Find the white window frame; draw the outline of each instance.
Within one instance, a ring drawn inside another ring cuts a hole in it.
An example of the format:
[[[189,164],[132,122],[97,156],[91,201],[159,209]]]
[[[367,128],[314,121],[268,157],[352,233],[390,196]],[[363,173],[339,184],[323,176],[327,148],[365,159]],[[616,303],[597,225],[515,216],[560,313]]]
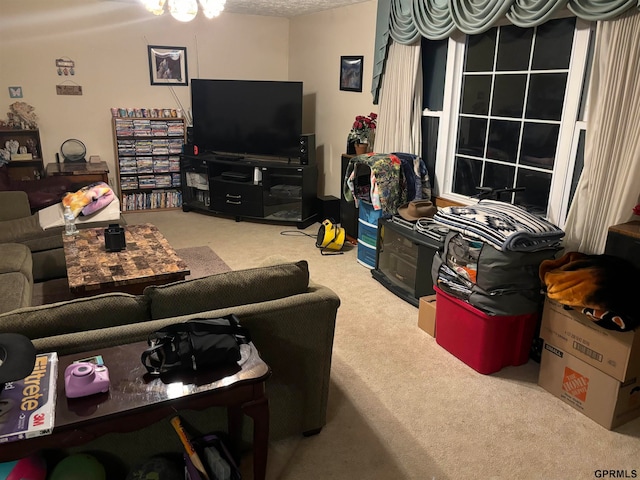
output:
[[[589,41],[592,29],[590,23],[577,18],[574,39],[567,83],[567,92],[562,113],[557,152],[552,173],[552,179],[546,218],[562,228],[565,220],[572,174],[575,161],[575,152],[579,130],[577,127],[580,102],[588,56]],[[458,112],[460,107],[466,40],[466,35],[459,33],[449,38],[444,95],[443,112],[424,111],[423,116],[438,116],[440,120],[437,147],[434,191],[438,197],[467,205],[475,203],[475,199],[452,192],[453,186],[454,161],[457,139]]]

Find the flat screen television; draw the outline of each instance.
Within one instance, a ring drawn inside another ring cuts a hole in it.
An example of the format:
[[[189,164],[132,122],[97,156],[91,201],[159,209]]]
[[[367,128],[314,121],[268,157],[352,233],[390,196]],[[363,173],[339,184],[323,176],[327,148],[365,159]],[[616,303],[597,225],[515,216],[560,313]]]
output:
[[[191,92],[193,123],[193,140],[201,152],[215,153],[219,154],[260,155],[292,158],[299,157],[299,144],[302,131],[302,82],[206,79],[192,79]]]

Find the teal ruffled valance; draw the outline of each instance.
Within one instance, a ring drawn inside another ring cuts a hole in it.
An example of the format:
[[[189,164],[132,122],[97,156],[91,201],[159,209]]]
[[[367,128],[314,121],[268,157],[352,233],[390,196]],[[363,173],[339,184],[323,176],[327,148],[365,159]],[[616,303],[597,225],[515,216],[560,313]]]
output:
[[[588,21],[608,20],[616,17],[633,8],[640,9],[640,0],[378,0],[378,11],[372,92],[376,104],[381,80],[383,74],[389,40],[408,45],[412,44],[423,37],[433,40],[440,40],[448,37],[458,31],[469,35],[482,33],[490,29],[502,18],[507,18],[511,23],[524,28],[534,27],[544,23],[554,16],[558,11],[566,8],[576,16]]]

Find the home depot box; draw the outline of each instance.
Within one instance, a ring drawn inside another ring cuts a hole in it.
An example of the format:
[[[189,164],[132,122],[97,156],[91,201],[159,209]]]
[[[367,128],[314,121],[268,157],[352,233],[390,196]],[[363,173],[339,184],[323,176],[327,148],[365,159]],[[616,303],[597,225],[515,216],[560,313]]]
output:
[[[546,341],[541,356],[538,384],[546,390],[607,429],[612,429],[640,416],[640,384],[637,377],[622,383],[598,369]]]
[[[625,381],[631,378],[640,376],[640,331],[622,332],[604,329],[591,320],[585,315],[575,310],[567,310],[561,304],[546,298],[541,322],[540,335],[545,341],[562,349],[620,381]]]
[[[418,322],[418,326],[427,333],[433,337],[437,336],[436,335],[436,294],[420,297],[419,303]]]

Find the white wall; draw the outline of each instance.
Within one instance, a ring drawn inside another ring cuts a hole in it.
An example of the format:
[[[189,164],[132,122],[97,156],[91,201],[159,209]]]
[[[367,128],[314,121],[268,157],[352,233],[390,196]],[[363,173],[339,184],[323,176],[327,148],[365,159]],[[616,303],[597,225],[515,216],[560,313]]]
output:
[[[110,107],[151,108],[180,108],[168,86],[150,86],[147,44],[186,47],[189,78],[226,78],[304,81],[305,98],[304,132],[315,131],[320,172],[319,193],[340,196],[340,154],[345,151],[347,135],[355,116],[375,111],[370,92],[376,5],[375,0],[289,20],[277,17],[240,15],[224,12],[217,19],[209,20],[200,15],[192,22],[182,24],[169,16],[155,17],[137,3],[99,0],[0,0],[0,119],[15,100],[9,97],[8,86],[23,86],[24,97],[20,100],[34,106],[38,118],[45,163],[53,162],[62,142],[69,138],[78,138],[86,144],[89,155],[100,155],[109,165],[113,177],[115,169]],[[363,93],[339,91],[339,55],[365,55]],[[68,57],[76,63],[74,76],[58,76],[54,59]],[[77,84],[83,87],[83,96],[60,96],[56,94],[56,84]],[[190,107],[190,87],[176,85],[173,89],[184,109]]]
[[[372,103],[371,88],[377,1],[369,1],[310,15],[293,18],[291,22],[290,51],[290,80],[303,80],[305,94],[314,98],[315,104],[314,124],[306,117],[304,126],[308,129],[315,128],[318,158],[320,169],[319,192],[339,198],[342,180],[340,171],[341,155],[346,150],[347,136],[357,115],[367,115],[371,112],[377,112],[377,106]],[[339,90],[340,55],[364,55],[363,89],[362,93]]]
[[[147,44],[187,47],[188,77],[265,79],[286,80],[288,75],[288,20],[282,18],[224,14],[217,19],[209,20],[200,15],[193,22],[182,24],[169,16],[155,17],[135,3],[92,0],[1,0],[0,5],[0,108],[6,108],[15,101],[9,98],[8,86],[23,86],[23,100],[33,106],[38,117],[45,163],[55,161],[55,155],[63,141],[69,138],[78,138],[86,144],[89,155],[99,155],[109,163],[112,175],[115,169],[110,107],[158,107],[179,108],[168,86],[150,86]],[[58,77],[54,59],[68,56],[76,65],[74,76]],[[57,96],[55,85],[63,83],[82,85],[83,96]],[[174,90],[184,108],[190,108],[190,87],[177,85]]]

